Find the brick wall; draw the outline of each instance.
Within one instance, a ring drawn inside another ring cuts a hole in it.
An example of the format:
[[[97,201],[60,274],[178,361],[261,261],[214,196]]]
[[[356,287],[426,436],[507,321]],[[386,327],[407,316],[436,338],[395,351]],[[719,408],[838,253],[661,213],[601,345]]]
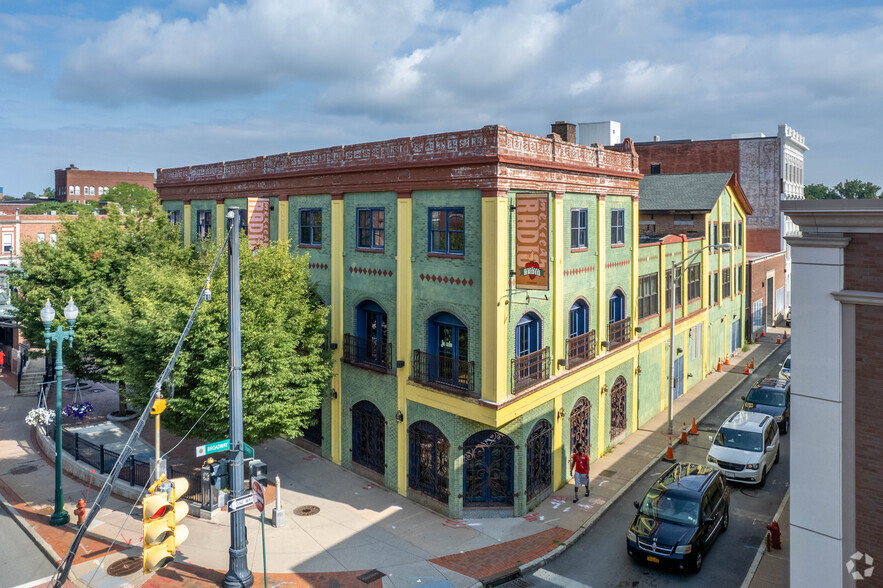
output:
[[[656,235],[660,236],[673,234],[675,235],[686,234],[689,236],[704,236],[705,232],[704,220],[704,216],[700,214],[693,215],[647,214],[641,213],[640,218],[641,223],[639,229],[640,235]],[[685,222],[688,217],[692,217],[692,224],[681,224],[679,223]],[[648,221],[652,221],[652,226],[644,223]],[[676,216],[679,224],[675,224]]]
[[[747,317],[749,324],[751,319],[750,311],[753,303],[757,300],[763,300],[764,306],[764,315],[766,324],[770,327],[766,309],[776,301],[767,298],[767,272],[774,271],[774,291],[785,286],[785,253],[768,256],[754,261],[749,261],[749,268],[748,272],[750,287],[749,297],[746,303],[749,310]]]
[[[778,229],[754,228],[749,227],[746,231],[746,244],[748,252],[757,252],[761,253],[768,252],[776,252],[781,250],[780,232]]]
[[[112,188],[122,182],[143,186],[154,190],[154,173],[140,172],[120,172],[68,169],[55,170],[55,186],[56,198],[61,201],[100,200],[99,187]],[[80,193],[68,194],[70,186],[79,187]],[[85,194],[88,190],[83,189],[94,186],[95,194]]]
[[[639,169],[642,174],[650,174],[652,166],[659,166],[659,173],[668,174],[707,172],[734,172],[738,170],[739,164],[739,140],[716,140],[676,143],[661,142],[657,144],[651,143],[642,143],[634,145],[639,156]]]
[[[879,292],[883,292],[883,240],[879,235],[871,234],[846,234],[851,240],[844,253],[844,289]]]

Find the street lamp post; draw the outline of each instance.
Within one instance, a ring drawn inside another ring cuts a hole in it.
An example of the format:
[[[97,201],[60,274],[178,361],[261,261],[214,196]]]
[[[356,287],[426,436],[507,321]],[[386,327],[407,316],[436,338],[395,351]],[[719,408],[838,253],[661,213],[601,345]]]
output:
[[[71,298],[64,309],[64,315],[70,328],[66,331],[58,324],[55,334],[51,332],[51,326],[56,314],[48,299],[40,314],[41,319],[45,328],[45,338],[47,353],[53,340],[56,344],[56,359],[55,364],[56,386],[55,433],[55,510],[50,519],[50,525],[59,526],[67,524],[70,519],[69,514],[64,508],[62,481],[62,372],[63,368],[62,357],[62,345],[65,340],[69,341],[72,348],[74,333],[73,327],[78,314],[78,309]]]
[[[732,247],[732,243],[728,243],[712,244],[706,245],[695,252],[685,259],[679,262],[672,260],[671,278],[670,325],[670,347],[669,370],[669,388],[668,411],[668,434],[670,437],[673,433],[673,404],[675,391],[677,384],[674,374],[675,368],[675,307],[674,294],[676,290],[675,285],[676,271],[679,267],[682,273],[685,266],[705,250],[709,249],[729,251]]]

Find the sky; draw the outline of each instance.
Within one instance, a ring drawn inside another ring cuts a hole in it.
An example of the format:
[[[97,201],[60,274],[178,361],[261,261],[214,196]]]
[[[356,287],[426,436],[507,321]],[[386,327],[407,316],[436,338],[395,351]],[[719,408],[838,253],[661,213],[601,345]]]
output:
[[[0,0],[0,183],[6,195],[18,196],[54,185],[54,170],[73,163],[81,169],[145,171],[340,145],[499,125],[545,137],[552,122],[620,121],[623,135],[636,141],[728,138],[736,132],[776,136],[778,124],[787,123],[806,138],[805,183],[834,184],[852,178],[883,185],[878,143],[883,114],[883,3],[863,0],[719,0],[244,0],[219,3],[215,0]]]

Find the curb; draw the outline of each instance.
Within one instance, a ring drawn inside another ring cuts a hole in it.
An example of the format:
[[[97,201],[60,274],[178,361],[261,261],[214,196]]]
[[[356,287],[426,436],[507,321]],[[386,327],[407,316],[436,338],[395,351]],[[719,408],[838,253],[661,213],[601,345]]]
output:
[[[581,538],[601,517],[627,491],[652,467],[658,463],[666,453],[667,448],[661,451],[651,460],[599,509],[597,513],[584,523],[562,544],[543,556],[518,567],[519,572],[523,576],[538,569],[559,556]],[[746,380],[744,378],[730,388],[718,401],[713,404],[697,419],[697,423],[703,420],[739,386]],[[781,344],[774,348],[755,365],[758,367],[763,364],[778,350]],[[470,588],[480,588],[484,585],[480,582]],[[758,563],[761,555],[757,555]],[[747,588],[743,583],[742,588]],[[737,374],[743,376],[746,374]]]
[[[754,559],[743,581],[740,588],[748,588],[756,573],[765,551],[766,534],[761,542]],[[785,505],[790,499],[790,486],[789,486],[773,518],[774,522],[780,519],[782,513]]]

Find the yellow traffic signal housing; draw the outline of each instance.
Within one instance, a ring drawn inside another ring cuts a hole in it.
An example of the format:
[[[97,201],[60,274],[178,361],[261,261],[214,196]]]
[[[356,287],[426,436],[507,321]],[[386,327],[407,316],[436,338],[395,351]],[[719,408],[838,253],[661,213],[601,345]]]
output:
[[[187,527],[179,524],[188,514],[189,508],[186,502],[179,500],[189,489],[189,484],[186,478],[176,478],[166,481],[173,486],[169,491],[154,491],[144,498],[142,503],[143,533],[143,549],[142,553],[143,567],[145,573],[153,572],[164,567],[173,561],[177,547],[187,539],[189,534]]]
[[[157,415],[162,413],[165,409],[167,405],[167,402],[165,398],[156,398],[150,412],[151,415]]]

